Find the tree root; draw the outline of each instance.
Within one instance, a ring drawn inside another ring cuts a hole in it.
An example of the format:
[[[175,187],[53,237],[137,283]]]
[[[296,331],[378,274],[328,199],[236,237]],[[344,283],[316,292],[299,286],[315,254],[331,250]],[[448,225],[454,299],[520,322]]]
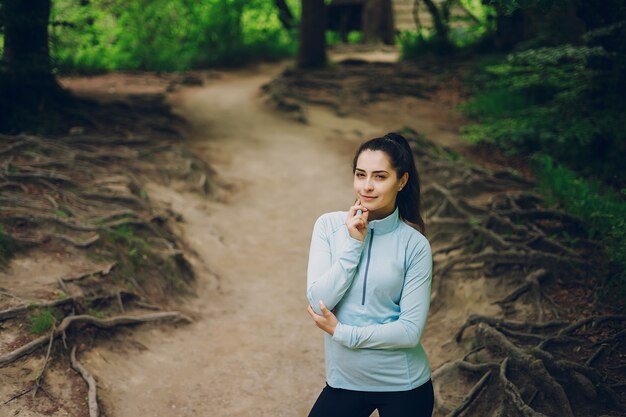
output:
[[[35,386],[33,392],[33,399],[37,393],[41,383],[43,380],[48,364],[50,356],[52,346],[54,338],[54,326],[51,332],[50,332],[48,348],[44,362],[44,365],[35,382]]]
[[[83,301],[83,297],[70,297],[66,298],[42,303],[32,303],[0,311],[0,321],[2,321],[17,317],[35,309],[45,309],[62,307],[68,305],[80,305]],[[122,291],[111,294],[90,298],[87,300],[92,304],[108,301],[112,299],[116,299],[118,295],[126,299],[131,299],[135,300],[140,298],[137,294],[130,292]]]
[[[72,298],[65,298],[67,299],[56,300],[49,302],[44,303],[34,304],[25,305],[4,310],[0,311],[0,321],[2,321],[16,317],[17,317],[27,312],[37,308],[54,308],[63,306],[69,304],[73,304],[76,300]]]
[[[475,315],[471,315],[463,326],[462,325],[455,335],[455,339],[458,344],[462,340],[464,331],[470,327],[478,324],[483,323],[500,330],[504,329],[509,331],[540,332],[556,328],[564,328],[569,323],[564,321],[556,321],[545,323],[517,322],[512,322],[487,316]]]
[[[97,384],[94,378],[80,362],[76,358],[76,345],[74,345],[71,350],[70,356],[71,364],[72,368],[84,379],[88,386],[88,397],[89,413],[90,417],[98,417],[99,413],[97,399]]]
[[[499,383],[503,388],[508,401],[503,402],[496,411],[496,415],[524,415],[533,416],[544,415],[531,406],[538,392],[542,392],[541,408],[550,411],[547,415],[574,416],[566,391],[582,393],[583,397],[592,401],[603,395],[613,409],[625,412],[626,408],[620,402],[612,388],[596,370],[590,367],[590,363],[597,358],[597,351],[584,365],[564,359],[559,359],[543,348],[545,344],[540,344],[534,347],[520,348],[506,337],[507,332],[517,336],[519,330],[534,331],[553,331],[560,339],[569,338],[567,342],[579,347],[584,339],[571,336],[572,332],[591,322],[596,324],[608,321],[625,320],[623,315],[590,317],[570,325],[562,322],[542,323],[515,323],[484,316],[472,316],[457,334],[457,342],[461,341],[463,330],[469,326],[477,324],[476,341],[494,355],[505,358],[500,364]],[[466,365],[462,360],[455,363],[445,365],[433,373],[433,378],[442,377],[455,369],[465,370],[471,372],[490,369],[494,366],[493,362]],[[455,411],[464,411],[476,398],[476,385],[462,404],[457,407]],[[518,381],[512,381],[505,375],[509,364],[517,369]],[[529,392],[530,387],[535,387],[529,401],[522,400],[523,392]],[[534,334],[535,338],[551,340],[554,336]],[[526,375],[532,375],[532,379],[528,381]],[[512,412],[511,405],[516,411]],[[567,385],[562,384],[567,380]]]
[[[117,262],[108,263],[104,268],[100,268],[96,270],[85,273],[60,278],[64,282],[70,282],[79,281],[91,276],[100,276],[100,277],[108,275],[112,270],[114,268],[117,266]]]
[[[140,316],[118,316],[105,319],[101,319],[88,315],[69,316],[65,318],[52,334],[54,339],[65,334],[70,328],[79,325],[91,325],[97,327],[106,329],[122,325],[126,325],[150,322],[161,320],[183,321],[188,323],[193,320],[177,311],[171,311],[165,312],[152,313]],[[0,357],[0,367],[3,367],[28,354],[33,352],[47,342],[49,336],[42,336],[13,351]]]
[[[433,380],[434,386],[435,402],[439,411],[445,413],[447,417],[455,416],[459,416],[472,402],[476,400],[487,383],[491,374],[499,369],[498,363],[488,363],[476,364],[468,362],[464,360],[458,360],[453,362],[445,363],[432,373],[431,379]],[[447,406],[440,393],[440,387],[446,374],[453,373],[456,369],[473,373],[478,372],[485,372],[480,379],[466,396],[461,404],[452,410]]]
[[[5,405],[12,401],[21,397],[33,391],[34,387],[30,387],[32,388],[28,388],[14,395],[3,403],[3,405]]]
[[[163,166],[177,177],[182,177],[204,194],[211,189],[210,179],[215,173],[205,162],[171,142],[163,140],[156,142],[147,138],[122,140],[112,138],[105,140],[84,136],[79,142],[73,137],[52,140],[29,135],[11,136],[0,137],[10,144],[0,150],[0,187],[3,191],[0,201],[0,221],[9,235],[17,242],[29,245],[38,245],[54,240],[79,248],[88,248],[99,240],[98,234],[104,230],[128,225],[151,228],[152,215],[147,197],[128,165],[138,169],[150,169],[152,174]],[[172,161],[154,168],[153,158],[158,158],[164,155]],[[93,233],[75,235],[74,231]],[[151,158],[150,164],[145,162],[145,158]],[[140,164],[134,161],[143,158]]]

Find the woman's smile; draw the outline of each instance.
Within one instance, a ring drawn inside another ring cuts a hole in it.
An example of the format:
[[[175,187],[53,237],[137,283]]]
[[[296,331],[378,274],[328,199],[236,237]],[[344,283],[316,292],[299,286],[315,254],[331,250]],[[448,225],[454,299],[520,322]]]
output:
[[[371,201],[375,199],[377,197],[373,196],[367,196],[360,194],[359,196],[365,201]]]

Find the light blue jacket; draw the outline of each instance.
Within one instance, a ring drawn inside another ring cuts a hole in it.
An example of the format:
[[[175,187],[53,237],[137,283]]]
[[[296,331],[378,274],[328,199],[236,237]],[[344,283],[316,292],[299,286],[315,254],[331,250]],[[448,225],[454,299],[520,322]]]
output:
[[[325,334],[326,381],[331,387],[363,391],[404,391],[418,387],[430,379],[430,369],[427,357],[420,341],[429,310],[432,275],[432,255],[428,240],[419,232],[400,219],[397,209],[386,218],[369,222],[366,237],[363,242],[351,237],[345,224],[348,212],[335,212],[324,214],[317,219],[313,230],[307,275],[307,297],[314,310],[320,314],[319,299],[331,310],[336,309],[335,313],[340,323],[332,336]]]

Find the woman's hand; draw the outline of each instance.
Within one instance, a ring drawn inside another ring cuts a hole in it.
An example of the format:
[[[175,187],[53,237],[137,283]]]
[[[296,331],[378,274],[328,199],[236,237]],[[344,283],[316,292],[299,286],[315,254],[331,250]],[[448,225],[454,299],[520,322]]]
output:
[[[320,308],[322,312],[322,315],[318,315],[309,304],[307,309],[309,314],[312,318],[317,326],[318,327],[332,336],[338,323],[339,323],[335,315],[330,311],[326,307],[324,303],[320,299]]]
[[[346,225],[348,229],[350,236],[357,240],[364,241],[365,237],[367,233],[367,226],[368,212],[367,208],[362,206],[360,200],[357,200],[354,205],[349,209],[348,216],[346,220]],[[361,214],[358,213],[360,209]]]

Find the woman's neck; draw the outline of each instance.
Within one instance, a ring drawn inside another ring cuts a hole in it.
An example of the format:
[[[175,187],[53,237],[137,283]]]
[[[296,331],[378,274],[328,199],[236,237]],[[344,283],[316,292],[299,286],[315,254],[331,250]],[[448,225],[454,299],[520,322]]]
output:
[[[395,210],[395,206],[390,209],[386,208],[382,208],[378,210],[369,211],[368,217],[368,221],[377,220],[379,220],[387,217],[392,214]]]

